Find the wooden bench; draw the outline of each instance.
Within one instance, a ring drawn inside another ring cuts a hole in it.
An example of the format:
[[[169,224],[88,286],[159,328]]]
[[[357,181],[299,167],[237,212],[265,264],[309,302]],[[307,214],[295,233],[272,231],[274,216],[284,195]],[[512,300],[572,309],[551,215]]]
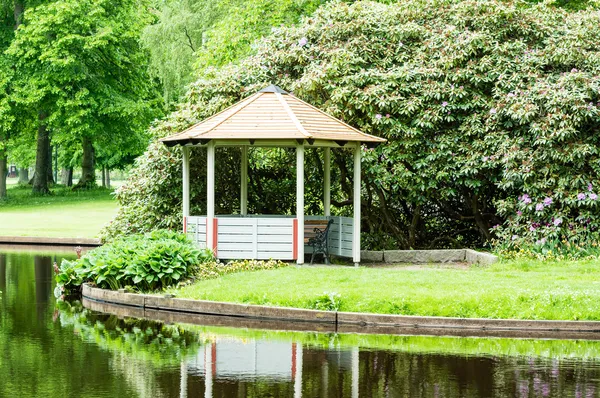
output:
[[[333,223],[333,219],[328,220],[305,220],[304,225],[304,243],[310,245],[313,249],[310,263],[312,265],[316,254],[323,254],[326,265],[329,264],[328,241],[328,236],[331,226]]]

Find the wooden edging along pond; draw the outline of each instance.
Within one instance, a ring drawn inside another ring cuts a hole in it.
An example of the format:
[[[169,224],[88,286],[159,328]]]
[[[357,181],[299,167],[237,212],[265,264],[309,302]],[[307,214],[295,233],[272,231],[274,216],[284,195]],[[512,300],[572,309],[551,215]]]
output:
[[[168,322],[178,322],[217,326],[227,326],[282,330],[315,331],[343,333],[468,336],[528,338],[580,339],[600,340],[600,321],[560,321],[457,318],[393,315],[312,310],[184,299],[142,294],[136,294],[100,289],[84,284],[82,294],[85,306],[91,309],[121,316],[139,317]]]
[[[23,245],[57,246],[75,246],[96,247],[101,245],[100,239],[94,238],[53,238],[49,237],[7,236],[0,236],[0,244]]]

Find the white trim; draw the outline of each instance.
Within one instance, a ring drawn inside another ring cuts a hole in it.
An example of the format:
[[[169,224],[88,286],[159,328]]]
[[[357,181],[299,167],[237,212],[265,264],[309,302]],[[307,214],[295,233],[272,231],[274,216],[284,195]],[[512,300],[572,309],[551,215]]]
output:
[[[240,199],[240,214],[245,216],[247,213],[247,206],[248,172],[248,146],[241,146],[241,176]]]
[[[213,249],[214,235],[213,221],[215,214],[215,147],[214,142],[209,142],[207,148],[207,247]]]
[[[309,138],[311,137],[311,134],[307,132],[303,125],[299,121],[287,102],[283,97],[281,93],[275,93],[276,96],[288,114],[288,115],[298,130],[304,135]]]
[[[245,145],[253,147],[288,147],[292,148],[298,146],[296,139],[263,139],[251,140],[255,143],[252,144],[249,139],[210,139],[215,142],[215,147],[222,147],[243,146]],[[316,139],[312,145],[305,141],[303,145],[307,148],[322,147],[329,147],[335,149],[337,148],[342,149],[351,149],[358,141],[353,141],[339,140],[347,142],[345,146],[341,146],[336,143],[336,141],[330,140],[320,140]],[[198,144],[186,144],[187,147],[205,147],[207,144],[196,143]],[[300,136],[297,138],[307,140],[308,138]]]
[[[353,183],[354,187],[353,198],[353,208],[354,212],[353,217],[353,261],[357,266],[360,262],[360,254],[361,210],[361,149],[362,151],[361,145],[356,145],[354,152],[354,179]]]
[[[330,171],[331,161],[331,150],[328,146],[324,150],[324,165],[323,169],[324,173],[324,196],[323,200],[324,210],[324,216],[330,216],[331,190],[331,175]]]
[[[182,152],[183,158],[182,165],[183,193],[183,198],[182,202],[183,209],[182,209],[184,218],[190,216],[190,197],[189,160],[189,155],[190,149],[186,147],[182,147]]]
[[[297,244],[297,264],[304,264],[304,151],[304,146],[298,145],[296,148],[296,186],[297,190],[296,194],[297,208],[296,214],[297,220],[297,229],[298,227],[297,236],[298,241]]]

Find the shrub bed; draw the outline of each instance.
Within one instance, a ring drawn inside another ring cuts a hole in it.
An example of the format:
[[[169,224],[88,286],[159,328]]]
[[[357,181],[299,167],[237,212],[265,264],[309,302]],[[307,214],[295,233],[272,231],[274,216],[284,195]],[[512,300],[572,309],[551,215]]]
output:
[[[265,261],[257,260],[237,260],[224,263],[217,261],[207,262],[202,264],[196,268],[193,275],[186,280],[179,283],[178,286],[184,286],[189,285],[196,281],[211,279],[217,278],[224,275],[240,272],[266,270],[276,269],[288,266],[288,264],[278,260],[269,260]]]
[[[78,290],[82,283],[91,282],[102,288],[115,290],[121,288],[132,287],[136,290],[148,291],[161,289],[168,286],[173,285],[197,272],[201,264],[214,261],[214,257],[211,250],[197,248],[185,235],[166,230],[158,230],[144,235],[133,235],[117,239],[112,242],[91,251],[82,257],[73,261],[63,260],[58,271],[57,280],[59,286],[67,293],[72,293]]]

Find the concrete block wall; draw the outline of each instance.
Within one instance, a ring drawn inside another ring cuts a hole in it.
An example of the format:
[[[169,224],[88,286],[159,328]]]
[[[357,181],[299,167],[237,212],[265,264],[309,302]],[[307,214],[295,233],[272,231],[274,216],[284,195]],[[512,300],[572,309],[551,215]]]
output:
[[[470,249],[443,249],[439,250],[395,250],[373,251],[361,251],[361,261],[365,263],[437,263],[460,262],[466,262],[472,264],[490,265],[498,261],[497,256],[489,253],[480,252]]]

